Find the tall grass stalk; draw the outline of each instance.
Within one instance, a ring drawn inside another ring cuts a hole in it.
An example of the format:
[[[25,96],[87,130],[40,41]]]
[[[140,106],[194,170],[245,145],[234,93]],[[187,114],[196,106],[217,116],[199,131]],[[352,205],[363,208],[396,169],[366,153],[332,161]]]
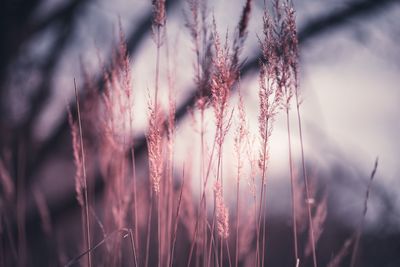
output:
[[[201,120],[200,125],[201,123],[200,132],[201,130],[200,136],[200,140],[201,152],[200,156],[201,160],[200,164],[201,172],[200,171],[201,179],[201,195],[205,194],[205,161],[204,159],[205,153],[204,132],[205,134],[204,119],[204,108],[202,108],[201,111]],[[202,223],[203,229],[203,267],[206,267],[207,249],[207,232],[208,234],[207,227],[208,220],[207,215],[207,204],[206,200],[202,201],[201,196],[200,201],[201,208],[203,215]]]
[[[206,190],[208,182],[208,180],[211,170],[214,154],[214,153],[216,149],[216,142],[217,144],[216,137],[214,139],[210,157],[208,162],[207,171],[205,176],[205,180],[203,186],[203,190],[201,198],[201,203],[204,203],[206,199]],[[200,213],[198,211],[197,214],[195,225],[195,231],[194,236],[191,242],[190,250],[188,258],[187,266],[190,266],[194,247],[195,245],[196,237],[199,226],[200,217]],[[215,243],[213,239],[213,234],[210,228],[211,236],[210,242],[211,243]],[[209,263],[211,255],[212,254],[208,253],[208,261],[207,266],[211,265]],[[211,244],[210,244],[210,251],[212,246]]]
[[[164,262],[170,263],[172,242],[172,235],[173,227],[172,223],[173,219],[173,193],[174,195],[173,186],[174,160],[175,129],[175,116],[176,108],[174,75],[171,67],[170,46],[167,33],[168,33],[166,28],[165,40],[166,38],[166,57],[167,71],[168,93],[168,111],[167,134],[167,158],[166,167],[165,174],[166,172],[165,187],[165,197],[164,195],[166,206],[165,204],[166,209],[164,209],[165,213],[164,219],[166,220],[166,224],[164,229],[163,238],[163,254],[165,257]],[[173,65],[176,66],[175,60]]]
[[[24,141],[20,140],[17,145],[17,159],[16,157],[17,165],[17,171],[16,169],[17,177],[17,206],[16,204],[17,212],[17,223],[18,253],[18,257],[17,261],[19,266],[25,266],[27,263],[27,248],[26,223],[26,209],[27,205],[25,191],[26,193],[25,176],[26,160],[27,160],[25,151],[24,150]]]
[[[204,203],[206,200],[206,190],[211,170],[214,156],[214,152],[216,151],[216,146],[217,144],[216,133],[215,136],[212,147],[210,157],[208,163],[207,170],[205,176],[205,180],[203,186],[203,190],[204,188],[201,198],[201,203]],[[195,239],[199,226],[200,217],[200,213],[198,211],[195,224],[195,231],[194,236],[191,242],[191,245],[188,259],[187,266],[190,266],[191,261],[194,247],[195,245]],[[213,246],[215,243],[213,230],[212,232],[213,226],[209,226],[208,219],[206,222],[209,230],[211,234],[210,237],[210,242],[209,249],[207,253],[208,257],[206,266],[210,266],[211,256],[211,250]],[[213,223],[215,222],[213,219]]]
[[[174,256],[176,240],[177,236],[178,225],[179,219],[180,209],[181,207],[183,190],[185,185],[185,170],[183,166],[182,177],[182,181],[177,208],[176,213],[174,225],[174,227],[172,239],[172,246],[171,250],[170,265],[168,266],[172,267],[173,265]]]
[[[161,48],[160,39],[160,30],[161,26],[157,24],[156,29],[156,44],[157,48],[156,57],[156,64],[155,85],[155,94],[154,98],[155,108],[155,112],[157,115],[158,101],[159,82],[160,52],[160,46]],[[159,198],[159,194],[156,194],[156,199],[155,199],[157,207],[157,212],[158,216],[157,221],[157,231],[158,243],[157,241],[158,247],[158,266],[160,267],[161,250],[160,243],[160,234],[161,236],[160,229],[160,213]]]
[[[288,156],[289,164],[290,178],[291,184],[292,206],[292,218],[293,240],[294,254],[294,258],[297,266],[299,258],[298,247],[297,227],[296,220],[297,216],[297,212],[295,200],[295,181],[293,169],[292,151],[291,134],[290,124],[289,107],[287,107],[286,110],[286,124],[287,128],[288,144]]]
[[[265,241],[264,239],[265,233],[265,229],[264,227],[266,223],[264,214],[265,212],[265,204],[264,198],[266,198],[265,194],[266,190],[266,175],[267,153],[267,146],[268,138],[265,138],[265,140],[263,140],[263,146],[262,165],[261,184],[259,206],[259,214],[257,228],[257,238],[256,251],[257,265],[259,265],[260,255],[260,239],[259,239],[261,235],[261,222],[263,225],[263,232],[262,234],[263,238],[262,245],[262,249],[261,253],[265,254],[264,253],[265,245],[264,246]],[[268,129],[268,120],[266,120],[266,129]]]
[[[298,86],[296,85],[295,95],[297,114],[297,118],[299,134],[299,137],[301,153],[302,173],[304,181],[305,186],[306,198],[307,213],[310,231],[310,236],[312,252],[313,262],[313,266],[316,267],[318,266],[317,262],[316,251],[316,246],[314,228],[311,210],[311,198],[307,173],[305,163],[304,147],[303,138],[301,118],[300,111],[300,103],[298,93]]]
[[[344,243],[340,249],[336,254],[330,261],[327,265],[327,267],[339,267],[342,261],[347,255],[350,251],[350,248],[354,240],[352,239],[354,238],[347,238]]]
[[[351,258],[351,262],[350,267],[354,267],[356,265],[358,249],[359,249],[359,245],[363,228],[368,207],[368,202],[371,186],[377,170],[378,164],[378,158],[376,158],[373,169],[371,173],[367,188],[365,195],[364,202],[363,212],[361,221],[356,233],[355,238],[354,245]]]
[[[133,208],[134,236],[134,240],[135,246],[138,251],[140,251],[138,235],[138,221],[137,206],[138,208],[137,201],[137,188],[136,169],[135,156],[134,147],[134,143],[132,143],[131,154],[131,158],[132,158],[131,162],[132,166],[132,183],[133,199],[132,203]],[[132,130],[132,125],[130,127]]]
[[[127,230],[129,231],[130,241],[132,251],[134,259],[134,262],[136,267],[138,266],[137,253],[136,251],[134,239],[132,229]]]
[[[153,27],[155,27],[156,33],[156,64],[155,83],[154,106],[155,104],[154,111],[157,119],[158,113],[158,103],[159,79],[160,59],[161,37],[161,30],[163,26],[165,26],[166,21],[166,17],[165,0],[152,0],[154,16],[153,17]],[[156,198],[157,212],[158,216],[157,220],[158,256],[158,266],[160,266],[161,256],[161,227],[160,223],[161,218],[160,201],[160,196],[159,192],[156,192]],[[162,127],[162,123],[155,126],[158,127]],[[153,197],[153,194],[150,195]],[[160,131],[160,129],[157,130]]]
[[[77,91],[76,81],[74,78],[74,85],[75,95],[77,106],[78,119],[79,131],[80,140],[81,154],[82,163],[83,179],[83,187],[82,189],[84,193],[84,203],[85,215],[86,229],[85,236],[86,234],[87,249],[90,250],[91,246],[90,247],[91,242],[90,227],[89,208],[88,197],[87,183],[86,168],[85,157],[83,140],[82,127],[80,109],[79,99]],[[92,265],[91,253],[89,250],[87,254],[87,258],[88,266],[91,267]]]
[[[202,37],[204,40],[207,30],[201,32],[201,24],[205,27],[206,22],[204,17],[200,16],[200,5],[199,0],[187,0],[189,11],[189,13],[184,12],[186,23],[186,27],[188,28],[192,41],[194,47],[194,51],[196,59],[194,65],[194,73],[195,71],[194,79],[198,96],[196,107],[200,113],[200,167],[199,171],[200,175],[199,184],[200,191],[199,198],[198,212],[200,220],[196,226],[194,239],[196,240],[198,232],[197,228],[200,228],[203,234],[201,238],[203,243],[202,251],[203,257],[203,266],[205,267],[205,262],[207,247],[207,230],[206,225],[207,221],[206,200],[202,201],[202,196],[205,189],[204,186],[205,174],[204,176],[205,169],[204,150],[205,152],[204,143],[204,134],[205,130],[204,125],[204,118],[205,102],[204,89],[205,79],[204,75],[205,71],[204,66],[201,61],[204,53],[204,47],[201,46],[206,44],[201,42]],[[200,256],[200,248],[197,248],[197,255]]]
[[[263,24],[263,39],[259,40],[262,52],[262,57],[260,61],[259,88],[259,130],[261,145],[260,155],[258,165],[261,170],[261,178],[259,204],[259,209],[256,228],[256,235],[257,239],[256,246],[256,266],[264,265],[264,261],[266,245],[265,246],[266,224],[266,188],[267,180],[266,175],[269,157],[269,143],[272,132],[274,119],[281,101],[282,94],[277,81],[278,76],[276,72],[279,68],[279,56],[277,52],[280,48],[280,44],[277,40],[277,24],[273,22],[271,16],[266,7],[264,7]],[[261,230],[261,222],[262,224],[262,233]]]
[[[239,247],[239,233],[240,215],[239,211],[240,201],[240,166],[239,168],[240,160],[240,153],[237,157],[237,162],[238,166],[237,171],[236,193],[236,230],[235,249],[235,267],[238,267]]]
[[[288,148],[289,162],[290,182],[291,186],[292,202],[292,221],[293,237],[294,259],[297,264],[299,257],[298,247],[297,234],[297,226],[296,222],[297,214],[295,199],[295,180],[293,170],[292,148],[291,135],[290,127],[290,123],[289,108],[286,108],[286,123],[288,139]]]
[[[240,81],[239,82],[239,86],[238,90],[239,98],[238,106],[239,116],[239,121],[236,130],[234,141],[234,147],[236,154],[237,159],[236,188],[236,228],[235,251],[235,257],[234,266],[237,267],[239,259],[239,237],[240,215],[240,184],[242,172],[241,171],[243,166],[242,159],[242,154],[244,151],[245,140],[244,139],[248,137],[247,125],[246,116],[244,108],[243,98],[241,94]]]
[[[86,255],[90,254],[97,249],[107,242],[109,240],[113,238],[116,234],[120,234],[121,233],[125,235],[121,237],[124,238],[130,236],[131,240],[132,241],[131,234],[131,229],[123,228],[114,231],[106,235],[103,239],[98,242],[92,247],[70,260],[67,264],[64,265],[64,267],[68,267],[72,266],[76,263],[83,257]],[[132,247],[132,250],[135,251],[135,247]],[[134,244],[131,241],[131,246],[135,245]]]
[[[147,221],[147,225],[146,244],[145,263],[144,267],[145,266],[148,267],[150,252],[150,244],[151,230],[151,226],[153,207],[153,190],[150,182],[150,199],[148,215]]]
[[[129,130],[131,137],[130,147],[131,147],[130,151],[132,174],[132,198],[133,196],[132,203],[133,212],[134,236],[134,244],[138,252],[139,251],[140,251],[139,245],[138,232],[138,215],[137,211],[138,207],[137,202],[137,187],[136,168],[134,142],[134,136],[133,123],[132,108],[133,102],[132,104],[130,89],[132,88],[128,87],[130,88],[126,88],[129,108],[128,110],[129,114]],[[129,74],[127,72],[126,74],[126,79],[129,79],[127,78]],[[125,69],[126,73],[128,70],[129,69]]]
[[[212,104],[214,112],[216,124],[217,152],[217,168],[216,183],[220,183],[220,199],[216,199],[217,194],[214,194],[214,201],[216,205],[223,203],[223,177],[222,173],[223,165],[222,159],[223,153],[223,146],[225,137],[230,127],[233,111],[227,119],[228,105],[230,92],[237,78],[236,65],[233,65],[235,57],[231,55],[226,40],[224,45],[221,43],[219,35],[216,29],[215,18],[213,24],[213,43],[215,51],[215,55],[213,59],[213,70],[211,76],[211,88]],[[217,210],[214,204],[213,219],[214,220],[228,215],[228,210],[222,209]],[[218,230],[219,234],[222,238],[227,238],[226,234],[221,232],[221,226]],[[223,247],[223,243],[221,239],[221,245],[220,256],[222,261]],[[212,223],[211,235],[213,235],[215,223]],[[218,225],[222,225],[220,221],[217,221]],[[224,214],[218,214],[218,212],[222,213]]]
[[[165,26],[166,19],[165,0],[154,0],[153,3],[154,12],[153,21],[153,27],[155,27],[156,33],[156,64],[155,81],[154,108],[154,112],[157,119],[158,119],[158,104],[159,82],[160,60],[161,36],[161,30],[163,26]],[[157,222],[158,256],[157,265],[160,267],[161,253],[161,227],[160,223],[161,218],[160,201],[160,196],[159,192],[156,192],[156,199],[155,199],[157,211]],[[157,125],[154,127],[162,127],[162,123]],[[155,197],[151,193],[151,198]],[[157,130],[160,131],[160,129]],[[153,202],[153,200],[150,201]]]
[[[163,158],[163,122],[161,114],[156,104],[152,103],[149,99],[149,130],[147,136],[149,166],[149,179],[150,203],[148,217],[147,247],[146,250],[146,267],[149,259],[149,252],[151,229],[153,205],[155,205],[157,215],[160,215],[159,202],[160,195],[165,188],[162,184],[163,169],[164,165]],[[159,218],[157,218],[157,234],[158,244],[157,248],[161,250],[160,241],[160,231]],[[157,250],[157,255],[160,256],[160,250]]]
[[[312,250],[313,266],[317,267],[316,248],[316,244],[315,237],[314,228],[311,209],[311,198],[308,178],[306,170],[305,161],[304,148],[302,127],[300,109],[299,89],[298,74],[298,59],[299,61],[298,44],[297,31],[296,26],[295,13],[294,9],[292,5],[287,5],[285,8],[286,25],[288,30],[286,42],[289,49],[290,56],[288,62],[292,70],[294,92],[296,104],[297,117],[297,121],[299,133],[299,138],[301,154],[302,172],[305,187],[306,199],[307,213],[310,232],[311,248]]]
[[[124,147],[130,147],[131,166],[131,170],[132,198],[132,213],[133,217],[134,241],[136,250],[140,251],[139,246],[138,232],[137,197],[137,182],[136,173],[135,150],[134,133],[133,122],[134,118],[133,113],[134,98],[132,92],[132,81],[130,73],[130,61],[127,53],[126,40],[124,33],[122,29],[121,21],[119,21],[120,34],[119,55],[119,59],[122,69],[122,82],[123,96],[126,97],[126,103],[120,103],[127,109],[123,112],[128,112],[127,118],[129,121],[129,131],[130,141],[126,143],[124,135]],[[126,124],[124,119],[123,123],[125,128]],[[120,101],[124,102],[124,99],[120,99]]]

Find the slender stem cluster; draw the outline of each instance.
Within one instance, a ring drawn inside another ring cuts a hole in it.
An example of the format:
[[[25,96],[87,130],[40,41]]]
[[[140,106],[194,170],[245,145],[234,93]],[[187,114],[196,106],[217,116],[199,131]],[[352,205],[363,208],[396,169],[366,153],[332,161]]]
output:
[[[314,233],[313,220],[317,216],[324,218],[324,214],[317,209],[313,218],[311,212],[309,186],[306,173],[301,126],[298,74],[298,54],[295,18],[293,8],[289,1],[273,1],[273,13],[265,9],[263,20],[263,35],[259,38],[262,54],[259,64],[258,91],[259,102],[258,135],[259,147],[254,154],[254,141],[251,142],[240,85],[240,55],[247,33],[252,5],[252,0],[246,0],[234,36],[232,44],[228,45],[229,35],[222,39],[217,31],[215,18],[210,28],[206,18],[206,5],[198,0],[188,0],[190,14],[186,15],[187,25],[192,38],[195,55],[194,68],[194,80],[198,97],[193,114],[198,111],[200,120],[198,130],[200,157],[198,172],[199,197],[197,203],[192,205],[192,198],[187,185],[177,183],[175,168],[175,86],[170,64],[170,55],[166,25],[165,0],[154,0],[153,35],[156,46],[155,60],[154,89],[148,101],[149,126],[146,134],[148,158],[148,180],[137,180],[133,133],[133,104],[132,83],[129,67],[130,63],[121,33],[121,42],[110,69],[104,72],[105,88],[103,95],[102,125],[103,140],[102,155],[100,159],[101,172],[105,183],[105,206],[111,215],[104,215],[105,227],[93,211],[95,217],[103,232],[106,255],[105,265],[119,266],[124,258],[122,253],[123,241],[109,236],[119,229],[129,238],[134,266],[173,266],[181,260],[176,257],[177,241],[184,239],[178,230],[182,225],[191,242],[188,248],[187,266],[242,266],[245,252],[252,255],[255,266],[265,266],[267,246],[267,183],[269,171],[271,138],[277,114],[282,110],[285,116],[287,132],[289,165],[292,202],[292,222],[294,265],[299,266],[302,262],[296,221],[300,216],[296,200],[297,192],[292,149],[293,139],[290,121],[290,106],[295,97],[298,125],[300,132],[301,153],[314,267],[316,267],[315,243],[321,232]],[[76,176],[77,198],[84,211],[87,253],[91,265],[90,231],[82,131],[78,105],[79,127],[72,125],[72,135],[75,161],[78,168]],[[230,127],[236,115],[238,119],[233,141],[237,168],[232,172],[226,165],[226,153]],[[242,213],[248,199],[243,197],[241,184],[247,174],[250,178],[251,206],[251,221],[247,222]],[[162,53],[165,47],[167,61],[168,109],[164,109],[161,97],[165,95],[163,91]],[[232,187],[236,186],[236,214],[230,216],[228,200],[230,183],[223,180],[231,175],[236,179]],[[214,129],[212,145],[208,148],[206,132],[209,106],[212,112]],[[236,112],[230,107],[231,95],[237,84],[239,88],[239,101]],[[207,203],[207,193],[213,194],[214,205]],[[149,190],[139,191],[139,185],[147,185]],[[214,186],[213,191],[207,189],[209,179]],[[133,218],[131,222],[126,223],[126,218]],[[207,216],[212,207],[212,217]]]

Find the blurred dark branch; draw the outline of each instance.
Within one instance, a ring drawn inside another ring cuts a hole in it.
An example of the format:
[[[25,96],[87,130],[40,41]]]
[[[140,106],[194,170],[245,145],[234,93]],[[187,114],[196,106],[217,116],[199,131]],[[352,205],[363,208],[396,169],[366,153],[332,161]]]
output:
[[[14,0],[8,1],[6,0],[6,4],[8,2],[9,11],[13,12],[10,14],[18,14],[22,17],[18,18],[21,24],[26,24],[31,18],[34,13],[40,5],[42,2],[42,0],[22,0],[12,1]]]
[[[60,31],[60,35],[55,42],[50,52],[49,58],[44,67],[43,66],[42,80],[30,101],[31,105],[30,113],[27,116],[27,118],[21,126],[14,130],[14,133],[12,143],[14,143],[14,152],[17,145],[20,141],[24,143],[26,147],[26,151],[30,151],[26,154],[28,165],[35,157],[35,153],[33,135],[33,128],[38,114],[47,106],[46,104],[48,100],[52,95],[50,89],[51,89],[52,77],[60,57],[61,57],[71,35],[71,28],[68,27]],[[14,161],[14,165],[18,164]]]
[[[67,135],[69,135],[69,125],[67,117],[65,116],[60,123],[53,132],[52,134],[39,149],[35,154],[38,155],[34,159],[29,165],[27,174],[28,180],[27,182],[28,184],[32,182],[32,178],[36,172],[48,158],[57,146],[62,139]],[[152,23],[152,10],[149,13],[145,15],[135,28],[135,30],[128,36],[127,41],[127,45],[128,53],[131,55],[136,52],[139,45],[146,35],[151,29]],[[180,2],[180,0],[171,0],[166,2],[166,6],[167,12]],[[99,78],[96,84],[101,92],[103,88],[103,75],[99,75]],[[71,105],[73,114],[75,113],[74,106],[73,102]],[[112,62],[111,57],[113,56],[110,56],[109,62]]]
[[[46,106],[46,102],[51,96],[51,83],[53,75],[56,70],[65,49],[69,45],[69,41],[73,31],[78,12],[88,0],[74,0],[67,5],[60,8],[43,20],[40,27],[30,26],[35,22],[27,22],[22,26],[20,35],[13,35],[14,39],[7,40],[0,46],[1,52],[7,54],[0,63],[1,68],[4,72],[0,71],[0,92],[0,96],[6,94],[5,90],[12,90],[4,86],[5,80],[1,78],[5,74],[7,66],[14,60],[14,57],[18,58],[19,47],[29,42],[29,39],[36,33],[40,33],[48,27],[54,28],[56,37],[46,57],[45,63],[37,68],[42,79],[40,84],[33,90],[33,95],[29,102],[31,105],[29,112],[19,125],[11,125],[7,121],[7,115],[0,118],[0,126],[4,125],[8,125],[14,134],[10,137],[15,140],[10,141],[7,137],[1,136],[5,132],[0,130],[0,148],[5,144],[18,142],[14,139],[21,138],[27,139],[29,148],[30,146],[29,142],[32,137],[32,127],[37,118]],[[4,107],[5,102],[1,102],[1,107]]]
[[[399,3],[399,0],[367,0],[363,1],[354,1],[354,3],[350,4],[345,8],[329,14],[324,17],[312,19],[299,33],[298,37],[300,42],[304,42],[311,37],[324,33],[339,27],[349,22],[350,18],[351,19],[368,16],[374,14],[387,8],[389,4],[395,3]]]
[[[57,35],[47,55],[44,65],[38,67],[41,74],[41,81],[34,91],[29,103],[31,104],[29,112],[20,124],[13,129],[14,134],[13,134],[11,143],[13,143],[15,148],[17,143],[23,140],[29,152],[27,156],[28,164],[27,170],[30,171],[31,162],[34,161],[36,152],[34,148],[33,131],[34,126],[39,116],[46,107],[47,102],[52,96],[52,79],[59,63],[62,61],[60,59],[63,55],[65,50],[70,43],[70,40],[75,27],[77,25],[76,20],[78,16],[76,12],[70,12],[67,16],[63,16],[63,20],[58,21],[60,22],[55,29],[55,34]],[[78,10],[76,7],[74,11]],[[81,1],[82,4],[85,1]]]
[[[15,56],[21,44],[20,40],[23,38],[26,27],[29,23],[30,19],[37,8],[40,4],[41,0],[19,0],[5,0],[1,2],[0,15],[0,35],[2,39],[0,43],[0,100],[4,99],[3,96],[5,75],[7,68],[12,60]]]
[[[360,18],[382,10],[390,4],[400,2],[397,0],[367,0],[363,1],[357,1],[340,10],[338,10],[326,16],[323,16],[312,20],[303,27],[299,32],[299,42],[303,46],[306,42],[318,37],[323,34],[346,25],[350,19]],[[28,175],[31,181],[35,174],[37,169],[48,159],[51,154],[58,147],[57,145],[63,142],[59,142],[69,134],[69,128],[66,115],[52,134],[42,146],[33,165],[30,169]],[[151,29],[151,13],[143,19],[141,24],[147,26],[146,30],[140,29],[138,32],[131,34],[128,40],[128,49],[131,55],[134,52],[140,40],[135,41],[134,36],[138,35],[142,38]],[[66,211],[77,207],[74,195],[70,194],[68,199],[59,204],[49,207],[54,218]],[[193,87],[193,94],[189,97],[180,105],[176,112],[176,118],[178,121],[186,115],[189,108],[193,107],[196,99],[196,94]],[[240,72],[243,77],[257,70],[260,55],[257,56],[246,62],[243,66]],[[146,138],[143,136],[135,141],[135,155],[139,157],[146,151]],[[98,179],[96,186],[98,194],[103,187],[101,185],[101,179]],[[29,219],[28,225],[38,219],[36,214]],[[167,1],[169,4],[168,8],[178,0]]]
[[[44,18],[38,21],[32,23],[30,27],[28,28],[26,38],[31,38],[34,34],[42,32],[49,27],[53,26],[57,23],[62,23],[70,17],[75,16],[76,12],[84,3],[88,2],[88,0],[73,0],[64,5],[60,7]]]
[[[32,16],[41,2],[38,0],[27,0],[25,1],[15,1],[18,3],[13,3],[7,2],[0,12],[0,35],[4,38],[0,45],[0,53],[2,60],[0,63],[0,85],[3,84],[7,68],[14,59],[18,55],[20,47],[28,42],[35,34],[40,33],[47,29],[49,27],[54,26],[58,23],[64,23],[75,14],[79,7],[89,0],[74,0],[54,11],[46,17],[38,21],[33,21]],[[4,87],[0,86],[0,96],[3,94]]]
[[[40,69],[42,80],[35,90],[34,93],[29,102],[31,103],[30,112],[20,125],[19,129],[17,131],[25,134],[29,136],[33,136],[33,130],[32,128],[35,122],[45,107],[48,100],[52,95],[52,78],[56,70],[62,56],[66,48],[67,48],[76,24],[76,13],[72,13],[63,20],[61,21],[56,31],[58,35],[51,48],[48,54],[44,65]]]
[[[57,39],[54,43],[48,56],[48,59],[45,65],[42,67],[41,74],[43,78],[36,90],[30,101],[31,105],[29,114],[25,120],[22,124],[30,133],[31,131],[31,127],[39,115],[43,110],[46,106],[45,104],[52,94],[51,89],[51,84],[53,75],[57,68],[56,67],[60,61],[59,59],[63,54],[70,38],[71,37],[72,29],[70,25],[63,25],[59,31],[59,35]]]

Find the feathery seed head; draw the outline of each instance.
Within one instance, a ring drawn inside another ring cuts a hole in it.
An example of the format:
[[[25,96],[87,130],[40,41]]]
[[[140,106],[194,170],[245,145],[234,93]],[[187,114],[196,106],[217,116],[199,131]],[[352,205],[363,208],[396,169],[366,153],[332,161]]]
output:
[[[80,205],[82,206],[84,205],[83,194],[84,183],[83,178],[83,165],[81,157],[81,145],[79,139],[79,130],[77,125],[73,120],[72,114],[70,109],[68,105],[68,119],[71,129],[72,140],[73,152],[74,161],[76,169],[75,176],[75,185],[76,197]]]
[[[154,11],[153,20],[153,24],[158,27],[161,27],[165,25],[166,17],[165,0],[154,0],[152,1],[153,7],[153,13]]]
[[[157,107],[149,101],[148,109],[149,111],[149,129],[147,135],[148,150],[149,162],[149,170],[150,178],[154,192],[157,194],[160,192],[160,182],[163,170],[163,139],[163,124],[164,120],[159,107]]]
[[[214,191],[216,202],[216,209],[217,227],[219,236],[224,239],[228,238],[229,234],[229,211],[224,202],[222,194],[222,187],[219,181],[216,181],[214,185]]]

